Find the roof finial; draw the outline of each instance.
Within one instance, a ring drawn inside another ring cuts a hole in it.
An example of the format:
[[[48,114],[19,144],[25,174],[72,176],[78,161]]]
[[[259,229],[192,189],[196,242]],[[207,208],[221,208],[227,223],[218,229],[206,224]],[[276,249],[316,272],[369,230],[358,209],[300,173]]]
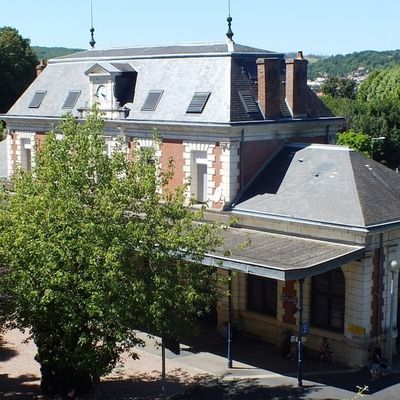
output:
[[[228,16],[227,20],[228,24],[228,30],[226,34],[226,35],[230,41],[233,41],[233,39],[232,39],[234,34],[231,28],[231,24],[232,20],[230,13],[230,0],[228,0]]]
[[[94,32],[95,30],[93,26],[93,1],[91,0],[91,27],[90,31],[91,35],[91,39],[89,43],[93,49],[96,43],[94,39]]]

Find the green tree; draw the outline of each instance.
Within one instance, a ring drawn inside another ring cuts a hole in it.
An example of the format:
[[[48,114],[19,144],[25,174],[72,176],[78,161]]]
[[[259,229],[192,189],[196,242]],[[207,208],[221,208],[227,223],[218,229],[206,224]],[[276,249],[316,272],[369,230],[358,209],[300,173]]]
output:
[[[342,97],[334,97],[327,95],[321,97],[321,99],[329,109],[333,112],[335,116],[340,116],[345,118],[344,124],[338,128],[339,132],[344,132],[350,129],[354,106],[356,105],[354,100]]]
[[[16,29],[9,27],[2,27],[0,30],[0,112],[7,112],[8,110],[35,78],[36,74],[35,67],[38,61],[30,45],[30,40],[22,38]]]
[[[351,130],[355,132],[362,132],[366,134],[371,138],[378,137],[384,137],[385,141],[380,141],[374,145],[374,159],[392,168],[399,168],[400,162],[400,67],[396,66],[390,69],[373,71],[366,80],[362,83],[354,100],[346,98],[327,96],[321,97],[325,103],[336,115],[345,116],[345,124],[340,129],[341,133]]]
[[[359,90],[351,117],[351,126],[354,130],[364,132],[368,134],[372,137],[382,136],[386,139],[374,154],[374,158],[392,168],[400,167],[400,67],[397,66],[392,68],[371,73],[367,80],[362,84]]]
[[[6,125],[4,121],[0,120],[0,141],[4,140],[6,135],[5,133]]]
[[[354,99],[356,94],[356,83],[354,80],[347,78],[341,78],[333,76],[329,76],[325,81],[321,88],[324,95],[329,96],[336,98],[338,97],[341,98]]]
[[[340,133],[337,138],[337,144],[347,146],[362,153],[368,157],[372,157],[372,140],[370,136],[364,133],[356,132],[351,130],[349,131]]]
[[[38,348],[37,360],[41,363],[42,389],[46,392],[62,394],[71,387],[84,392],[115,365],[121,353],[139,343],[133,329],[145,325],[160,326],[170,334],[176,334],[172,324],[178,319],[171,316],[172,309],[188,320],[205,302],[201,295],[205,283],[215,282],[215,270],[199,265],[204,253],[219,244],[219,225],[194,223],[201,218],[201,211],[193,212],[184,205],[184,188],[168,192],[167,187],[173,173],[172,166],[164,173],[159,171],[157,162],[149,162],[155,154],[137,150],[133,160],[128,160],[122,142],[110,158],[104,152],[105,143],[102,136],[103,122],[95,109],[84,124],[79,123],[70,115],[66,116],[58,129],[62,134],[61,141],[54,131],[48,134],[42,148],[37,153],[36,168],[31,172],[20,171],[14,179],[11,192],[2,191],[0,201],[0,263],[6,266],[7,273],[0,275],[0,295],[7,300],[3,316],[9,324],[22,328],[28,328]],[[160,318],[171,322],[159,325]]]

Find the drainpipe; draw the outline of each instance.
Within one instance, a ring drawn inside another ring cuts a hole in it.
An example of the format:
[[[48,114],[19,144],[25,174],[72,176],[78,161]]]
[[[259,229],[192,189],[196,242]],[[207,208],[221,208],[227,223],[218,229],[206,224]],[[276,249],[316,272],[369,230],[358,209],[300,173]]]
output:
[[[244,141],[244,129],[242,129],[241,132],[240,144],[239,153],[240,171],[239,170],[240,176],[240,191],[242,194],[244,187],[244,153],[243,149]]]
[[[378,338],[381,334],[382,330],[382,307],[383,285],[383,280],[384,258],[383,237],[383,233],[380,233],[379,240],[378,266],[377,273],[378,285],[377,290],[378,294],[377,299],[377,314],[375,331]]]

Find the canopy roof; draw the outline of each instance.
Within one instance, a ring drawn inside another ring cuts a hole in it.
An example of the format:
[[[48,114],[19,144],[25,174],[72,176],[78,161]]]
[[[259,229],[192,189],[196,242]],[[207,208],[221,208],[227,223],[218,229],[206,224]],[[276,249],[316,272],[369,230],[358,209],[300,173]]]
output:
[[[303,238],[241,228],[229,228],[224,234],[224,246],[211,253],[207,254],[202,263],[230,270],[234,270],[283,281],[300,279],[310,277],[339,267],[349,262],[362,258],[364,247]]]

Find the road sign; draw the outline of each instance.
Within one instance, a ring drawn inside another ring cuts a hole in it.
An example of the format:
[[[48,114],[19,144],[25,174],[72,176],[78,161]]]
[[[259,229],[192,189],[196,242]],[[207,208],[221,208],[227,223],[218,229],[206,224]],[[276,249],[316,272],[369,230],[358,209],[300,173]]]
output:
[[[301,333],[303,336],[308,334],[309,332],[310,327],[310,323],[309,322],[306,322],[302,323],[301,329]]]
[[[291,336],[291,340],[289,340],[293,343],[296,342],[296,344],[299,340],[298,336],[293,336],[295,335]],[[302,343],[305,343],[306,341],[306,337],[302,337],[301,340]]]

